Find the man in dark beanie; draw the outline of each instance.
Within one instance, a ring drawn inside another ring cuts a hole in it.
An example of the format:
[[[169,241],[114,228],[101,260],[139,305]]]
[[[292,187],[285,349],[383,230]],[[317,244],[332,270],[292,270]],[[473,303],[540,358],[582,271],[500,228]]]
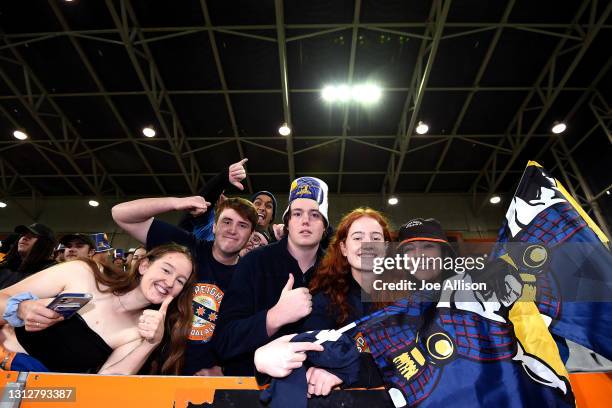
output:
[[[258,215],[258,225],[267,230],[273,242],[277,240],[276,239],[273,228],[273,222],[276,214],[277,202],[273,194],[268,191],[259,191],[252,195],[250,200],[256,207]]]

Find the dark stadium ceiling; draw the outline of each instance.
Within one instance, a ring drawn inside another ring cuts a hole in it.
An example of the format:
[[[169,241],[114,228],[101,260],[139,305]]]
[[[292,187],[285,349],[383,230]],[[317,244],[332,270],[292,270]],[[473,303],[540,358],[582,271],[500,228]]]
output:
[[[248,189],[285,192],[294,176],[311,175],[325,179],[334,193],[485,192],[479,204],[484,203],[488,195],[513,189],[528,159],[537,159],[567,184],[585,205],[608,200],[605,193],[610,186],[612,75],[611,71],[611,1],[449,1],[441,0],[231,1],[19,1],[0,3],[0,198],[26,196],[120,196],[189,194],[197,191],[208,178],[242,157],[248,157]],[[384,88],[381,102],[373,106],[333,105],[323,102],[320,92],[325,84],[375,82]],[[549,129],[556,120],[568,123],[568,131],[554,136]],[[294,130],[288,138],[279,135],[277,129],[285,121]],[[429,134],[417,135],[414,129],[420,120],[429,124]],[[157,129],[157,137],[148,139],[140,132],[148,124]],[[16,128],[24,129],[30,137],[22,142],[11,135]]]

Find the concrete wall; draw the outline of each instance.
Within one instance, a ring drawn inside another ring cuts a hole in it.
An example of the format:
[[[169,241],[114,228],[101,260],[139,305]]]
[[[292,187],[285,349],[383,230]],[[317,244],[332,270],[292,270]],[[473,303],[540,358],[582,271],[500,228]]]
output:
[[[330,197],[330,221],[335,225],[343,214],[359,206],[368,206],[385,212],[395,228],[412,218],[419,217],[433,217],[438,219],[446,230],[462,232],[466,237],[486,237],[495,236],[503,218],[507,205],[505,201],[495,206],[489,205],[476,217],[471,210],[471,195],[444,194],[413,194],[399,195],[399,204],[391,207],[381,195],[331,195]],[[31,200],[7,200],[8,207],[0,209],[0,238],[12,230],[18,224],[31,224],[35,220],[51,227],[59,235],[70,232],[106,232],[115,247],[126,248],[136,246],[137,242],[122,232],[112,220],[110,209],[116,203],[129,200],[106,199],[96,208],[87,205],[88,198],[52,198],[38,201],[35,206]],[[278,195],[277,223],[279,222],[286,205],[287,195]],[[168,213],[159,217],[170,222],[177,222],[180,214],[176,213]]]

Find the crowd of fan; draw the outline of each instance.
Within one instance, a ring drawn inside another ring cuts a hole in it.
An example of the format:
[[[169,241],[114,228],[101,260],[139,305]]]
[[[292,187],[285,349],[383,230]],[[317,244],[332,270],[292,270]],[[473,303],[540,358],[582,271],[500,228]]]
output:
[[[309,342],[290,342],[293,335],[307,330],[336,329],[385,305],[380,302],[363,302],[362,293],[371,289],[372,273],[361,264],[364,243],[391,241],[390,225],[384,215],[370,208],[357,208],[346,215],[334,229],[329,222],[327,184],[316,177],[300,177],[291,183],[287,208],[282,208],[282,223],[274,224],[279,208],[275,196],[266,190],[255,193],[250,200],[225,195],[232,186],[243,191],[242,181],[246,176],[246,159],[232,165],[207,183],[198,196],[139,199],[114,206],[111,213],[117,225],[143,245],[123,253],[113,250],[105,234],[70,233],[57,239],[52,229],[40,223],[19,226],[2,242],[0,268],[0,311],[3,315],[0,354],[1,368],[16,370],[115,374],[220,375],[252,376],[257,372],[281,378],[302,365],[307,351],[321,351],[323,346]],[[406,250],[438,257],[449,244],[436,220],[416,219],[399,228],[399,240]],[[56,295],[65,293],[90,293],[94,299],[68,320],[46,306]],[[322,368],[308,367],[308,395],[325,395],[344,381]],[[381,382],[376,369],[364,354],[359,382],[366,387]],[[155,217],[170,211],[184,212],[178,226],[164,222]],[[442,279],[435,270],[418,279],[434,281]]]

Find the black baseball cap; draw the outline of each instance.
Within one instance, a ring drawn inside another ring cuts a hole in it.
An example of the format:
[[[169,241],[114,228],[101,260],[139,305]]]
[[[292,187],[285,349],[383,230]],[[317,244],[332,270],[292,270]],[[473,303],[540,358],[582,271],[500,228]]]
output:
[[[51,241],[55,241],[55,234],[52,229],[43,224],[37,223],[33,223],[28,226],[24,225],[18,225],[13,231],[22,235],[28,233],[47,238]]]
[[[449,249],[454,252],[440,224],[436,219],[430,218],[426,219],[420,218],[416,218],[409,221],[400,227],[398,235],[399,247],[407,243],[417,241],[427,241],[440,243],[444,245]]]
[[[77,241],[78,241],[90,246],[90,248],[94,249],[95,245],[89,234],[77,233],[73,233],[75,234],[67,234],[62,237],[59,242],[65,246],[67,246],[70,242]]]

